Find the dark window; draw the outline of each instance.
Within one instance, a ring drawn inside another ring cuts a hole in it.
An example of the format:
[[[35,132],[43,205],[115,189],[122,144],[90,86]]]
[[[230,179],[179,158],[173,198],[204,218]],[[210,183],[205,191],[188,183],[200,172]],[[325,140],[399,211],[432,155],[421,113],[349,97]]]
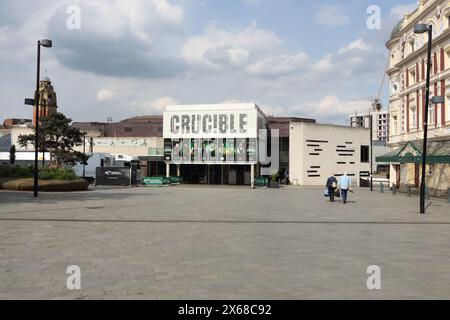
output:
[[[320,140],[306,140],[307,143],[328,143],[328,141]]]
[[[369,159],[370,157],[369,155],[370,151],[369,146],[361,146],[361,163],[369,163]]]
[[[131,127],[125,127],[124,131],[125,129],[125,133],[126,131],[128,133],[133,132],[133,128]]]

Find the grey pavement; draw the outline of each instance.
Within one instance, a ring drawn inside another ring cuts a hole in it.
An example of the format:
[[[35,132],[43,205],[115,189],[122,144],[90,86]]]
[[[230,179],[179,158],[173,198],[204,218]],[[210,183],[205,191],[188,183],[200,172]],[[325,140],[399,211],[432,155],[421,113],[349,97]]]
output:
[[[322,189],[313,187],[251,190],[239,187],[178,186],[162,188],[100,188],[78,193],[41,193],[39,200],[34,200],[31,193],[0,191],[0,299],[450,299],[450,205],[443,201],[433,199],[426,215],[418,214],[419,199],[359,189],[350,196],[350,204],[328,203],[322,195]],[[77,264],[81,269],[81,290],[68,291],[66,267]],[[381,290],[369,290],[366,285],[367,269],[371,264],[381,267]]]

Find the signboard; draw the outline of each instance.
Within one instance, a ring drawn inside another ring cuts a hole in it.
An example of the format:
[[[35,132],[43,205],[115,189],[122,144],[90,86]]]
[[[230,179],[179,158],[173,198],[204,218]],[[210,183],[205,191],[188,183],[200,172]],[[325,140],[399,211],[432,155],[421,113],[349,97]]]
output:
[[[156,186],[169,185],[171,184],[171,180],[169,178],[161,177],[144,177],[142,181],[143,185],[150,186]]]
[[[130,185],[130,168],[114,167],[96,167],[96,185],[115,186],[126,186]]]
[[[256,108],[249,110],[228,110],[216,111],[212,110],[208,111],[204,110],[195,111],[177,112],[172,111],[164,113],[164,138],[168,139],[185,138],[257,138],[258,116]]]

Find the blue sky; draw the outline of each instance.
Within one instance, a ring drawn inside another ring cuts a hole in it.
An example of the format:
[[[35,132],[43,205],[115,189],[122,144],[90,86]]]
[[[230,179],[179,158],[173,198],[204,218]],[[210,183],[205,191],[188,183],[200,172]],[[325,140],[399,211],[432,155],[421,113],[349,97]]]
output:
[[[160,114],[168,103],[218,103],[228,101],[245,102],[254,101],[270,114],[314,117],[321,122],[346,123],[350,112],[367,110],[371,97],[375,96],[383,74],[387,53],[384,46],[394,25],[404,13],[412,11],[416,4],[414,0],[377,1],[353,0],[332,1],[256,0],[120,0],[70,1],[44,0],[32,3],[25,0],[3,0],[0,15],[0,71],[3,77],[0,87],[0,93],[7,101],[0,108],[0,119],[7,117],[30,117],[30,112],[22,105],[23,97],[32,95],[34,84],[35,40],[49,36],[54,42],[54,48],[43,51],[43,69],[47,70],[58,94],[60,110],[78,121],[104,121],[109,115],[118,120],[135,115]],[[368,30],[366,10],[372,4],[381,8],[381,30]],[[66,8],[76,4],[80,10],[81,29],[70,30],[65,26],[69,15]],[[384,100],[388,93],[384,90]]]

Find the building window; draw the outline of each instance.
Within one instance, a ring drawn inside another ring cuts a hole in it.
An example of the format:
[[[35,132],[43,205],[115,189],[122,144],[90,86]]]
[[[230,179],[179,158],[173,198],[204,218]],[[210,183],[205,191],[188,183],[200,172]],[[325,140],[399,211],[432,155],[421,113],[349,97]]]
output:
[[[369,163],[370,161],[370,151],[369,146],[362,145],[361,148],[361,163]]]
[[[124,131],[127,133],[129,133],[133,132],[133,128],[131,127],[125,127]]]
[[[412,70],[410,73],[410,85],[412,85],[416,83],[416,74],[415,70]]]
[[[430,124],[434,124],[435,122],[435,106],[430,106],[429,111],[429,122]]]

